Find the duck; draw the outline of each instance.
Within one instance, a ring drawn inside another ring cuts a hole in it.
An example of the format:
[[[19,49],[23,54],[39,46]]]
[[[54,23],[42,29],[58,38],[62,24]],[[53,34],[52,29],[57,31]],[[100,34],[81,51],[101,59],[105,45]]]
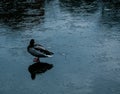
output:
[[[54,53],[50,51],[45,48],[43,48],[45,47],[39,44],[36,44],[34,39],[31,39],[29,44],[27,48],[27,51],[32,55],[38,58],[39,60],[41,58],[52,57]]]

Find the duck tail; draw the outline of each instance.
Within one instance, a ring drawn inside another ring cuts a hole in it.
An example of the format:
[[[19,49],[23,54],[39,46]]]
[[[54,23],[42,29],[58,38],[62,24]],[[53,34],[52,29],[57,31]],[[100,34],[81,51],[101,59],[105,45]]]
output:
[[[53,57],[53,55],[45,55],[48,57]]]

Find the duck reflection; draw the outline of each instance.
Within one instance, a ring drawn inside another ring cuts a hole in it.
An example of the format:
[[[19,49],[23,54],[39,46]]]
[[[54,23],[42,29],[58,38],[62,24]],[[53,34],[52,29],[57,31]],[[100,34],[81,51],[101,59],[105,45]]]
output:
[[[37,62],[33,64],[28,67],[28,71],[29,71],[31,75],[31,79],[34,80],[36,78],[36,74],[40,74],[46,72],[46,71],[51,69],[53,66],[53,64],[49,64],[44,62],[36,61],[34,59],[34,62]],[[35,59],[36,59],[36,58],[35,57]]]

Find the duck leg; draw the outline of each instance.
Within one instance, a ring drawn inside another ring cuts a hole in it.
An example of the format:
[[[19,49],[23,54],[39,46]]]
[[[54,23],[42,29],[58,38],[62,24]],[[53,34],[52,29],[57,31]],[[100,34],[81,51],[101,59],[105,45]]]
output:
[[[40,63],[40,61],[39,57],[35,57],[33,60],[33,62]]]
[[[40,63],[40,58],[38,56],[37,60],[38,58],[37,62]]]

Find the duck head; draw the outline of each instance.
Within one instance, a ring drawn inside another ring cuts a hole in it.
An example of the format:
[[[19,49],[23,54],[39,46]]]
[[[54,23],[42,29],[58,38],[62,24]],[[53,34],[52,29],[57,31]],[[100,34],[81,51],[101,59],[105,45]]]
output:
[[[35,43],[34,39],[31,39],[30,42],[30,46],[34,46],[34,42]]]

